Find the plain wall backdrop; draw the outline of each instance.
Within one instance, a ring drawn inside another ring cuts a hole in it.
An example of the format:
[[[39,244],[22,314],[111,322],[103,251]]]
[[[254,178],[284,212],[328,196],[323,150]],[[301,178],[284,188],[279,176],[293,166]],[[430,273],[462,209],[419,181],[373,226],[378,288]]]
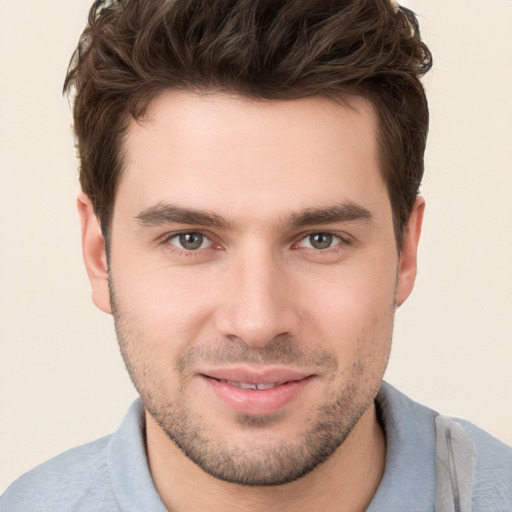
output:
[[[111,318],[93,308],[81,256],[75,198],[78,189],[75,153],[68,102],[60,94],[67,64],[85,23],[90,0],[24,0],[0,0],[0,490],[23,472],[56,453],[114,431],[135,395],[119,355]],[[434,69],[425,80],[431,107],[431,132],[426,160],[426,174],[422,191],[427,203],[416,288],[408,302],[398,311],[391,360],[386,379],[415,399],[442,412],[469,419],[512,445],[512,82],[512,0],[409,0],[403,4],[419,13],[423,35],[434,54]]]

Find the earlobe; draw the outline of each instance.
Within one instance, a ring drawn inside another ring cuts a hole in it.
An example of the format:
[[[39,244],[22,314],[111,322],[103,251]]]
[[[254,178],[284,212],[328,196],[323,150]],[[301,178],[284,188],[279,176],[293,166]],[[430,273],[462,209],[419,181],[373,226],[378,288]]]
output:
[[[417,254],[420,237],[425,206],[425,200],[418,195],[415,203],[404,230],[404,239],[398,269],[397,278],[396,301],[396,307],[399,307],[408,297],[413,289],[417,272]]]
[[[98,308],[107,313],[111,313],[110,294],[109,294],[106,250],[104,238],[102,234],[99,220],[95,214],[92,204],[88,196],[81,191],[77,199],[77,206],[80,220],[83,257],[92,291],[92,297],[93,301]]]

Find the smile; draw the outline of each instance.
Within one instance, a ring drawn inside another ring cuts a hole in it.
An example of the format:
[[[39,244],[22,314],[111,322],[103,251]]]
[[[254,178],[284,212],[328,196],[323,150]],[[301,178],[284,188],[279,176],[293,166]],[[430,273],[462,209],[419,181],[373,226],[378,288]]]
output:
[[[198,375],[199,380],[205,387],[208,405],[215,403],[222,404],[222,407],[237,414],[254,415],[264,415],[273,414],[289,409],[314,386],[316,379],[314,374],[305,373],[284,368],[261,369],[253,371],[247,368],[236,368],[210,369]]]

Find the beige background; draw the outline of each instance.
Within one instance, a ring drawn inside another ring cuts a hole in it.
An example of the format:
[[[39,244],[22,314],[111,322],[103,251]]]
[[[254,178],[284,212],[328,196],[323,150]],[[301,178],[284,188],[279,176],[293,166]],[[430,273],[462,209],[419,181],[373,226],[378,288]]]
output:
[[[118,354],[111,319],[93,308],[81,260],[74,197],[77,190],[76,169],[68,103],[59,95],[66,66],[85,21],[90,0],[0,0],[0,309],[0,489],[29,468],[68,447],[94,439],[115,429],[135,395]],[[414,295],[398,313],[394,349],[387,379],[418,400],[441,411],[470,419],[512,445],[512,132],[512,2],[508,0],[410,0],[405,4],[420,13],[424,36],[435,54],[435,69],[426,81],[433,113],[423,192],[428,206],[420,255],[420,270]]]

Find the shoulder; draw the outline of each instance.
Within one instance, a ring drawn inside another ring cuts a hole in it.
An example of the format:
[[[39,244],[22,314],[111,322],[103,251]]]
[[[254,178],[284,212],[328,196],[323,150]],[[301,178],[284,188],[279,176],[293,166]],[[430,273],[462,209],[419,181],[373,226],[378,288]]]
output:
[[[488,464],[507,469],[508,471],[512,471],[512,448],[475,425],[463,419],[456,418],[453,420],[460,424],[471,440],[475,451],[476,463],[481,462],[483,466]],[[512,478],[509,483],[512,485]]]
[[[454,419],[462,428],[467,435],[471,442],[474,456],[473,470],[473,492],[472,499],[473,511],[488,510],[490,505],[495,512],[512,510],[512,448],[470,422],[459,419]]]
[[[415,490],[417,497],[426,486],[426,481],[437,482],[430,492],[436,492],[436,499],[445,499],[449,495],[451,500],[457,494],[460,501],[463,491],[474,512],[510,512],[512,508],[512,448],[475,425],[465,420],[441,415],[435,411],[415,402],[388,384],[384,383],[376,400],[383,418],[388,442],[388,463],[393,461],[395,466],[407,466],[407,473],[400,476],[400,483],[409,478],[408,489],[414,488],[411,478],[419,459],[423,461],[421,476],[422,487]],[[408,459],[407,453],[415,455]]]
[[[113,512],[118,509],[111,489],[107,463],[108,453],[108,446],[112,436],[108,436],[90,443],[71,449],[40,465],[23,475],[12,484],[0,498],[0,512],[64,512],[71,511],[76,512],[89,510]]]

